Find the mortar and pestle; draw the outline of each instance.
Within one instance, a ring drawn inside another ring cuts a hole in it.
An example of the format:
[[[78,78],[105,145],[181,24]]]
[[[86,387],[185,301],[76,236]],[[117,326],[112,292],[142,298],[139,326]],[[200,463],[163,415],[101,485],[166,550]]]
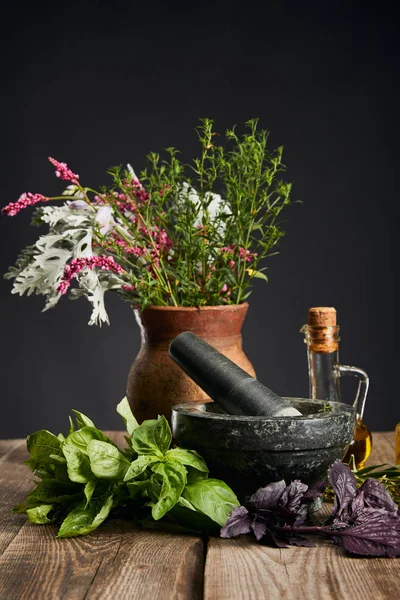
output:
[[[197,450],[207,462],[212,476],[224,480],[243,498],[271,482],[285,479],[287,483],[297,478],[308,484],[326,478],[327,470],[335,460],[343,458],[353,438],[356,422],[355,408],[343,403],[296,398],[282,398],[255,379],[203,340],[189,331],[176,336],[170,346],[169,352],[172,359],[215,401],[201,404],[195,402],[175,405],[172,410],[172,432],[180,447]]]

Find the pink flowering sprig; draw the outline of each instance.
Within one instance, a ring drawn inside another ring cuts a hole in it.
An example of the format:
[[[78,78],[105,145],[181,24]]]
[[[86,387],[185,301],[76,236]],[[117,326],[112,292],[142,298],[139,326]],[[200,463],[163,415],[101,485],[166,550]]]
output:
[[[66,163],[57,161],[57,160],[49,156],[48,160],[52,163],[56,170],[55,172],[56,176],[62,180],[69,181],[76,185],[79,185],[79,176],[71,171]]]
[[[252,252],[248,249],[243,248],[245,247],[241,247],[234,245],[226,246],[221,248],[221,253],[226,256],[229,260],[229,267],[233,270],[235,267],[238,259],[244,263],[251,263],[257,258],[258,254]]]
[[[29,192],[27,193],[23,193],[20,197],[16,202],[12,202],[2,208],[2,213],[8,216],[14,216],[18,214],[21,210],[29,206],[33,206],[40,202],[45,202],[50,199],[41,194],[33,194]]]
[[[91,269],[98,268],[116,273],[117,274],[124,274],[125,272],[123,268],[117,264],[112,256],[100,255],[102,256],[95,256],[75,258],[65,267],[63,276],[57,288],[57,292],[60,294],[65,294],[70,287],[72,279],[76,277],[83,269],[87,268]]]
[[[41,202],[47,202],[51,200],[65,200],[65,196],[48,197],[38,193],[34,194],[29,192],[27,193],[23,193],[16,202],[12,202],[2,208],[2,213],[8,216],[15,216],[22,210],[30,206],[33,206]],[[84,189],[79,185],[79,176],[71,171],[68,167],[66,163],[60,162],[49,156],[49,161],[56,167],[56,177],[57,177],[63,180],[69,181],[78,186],[85,196],[88,203],[90,204],[90,201]]]

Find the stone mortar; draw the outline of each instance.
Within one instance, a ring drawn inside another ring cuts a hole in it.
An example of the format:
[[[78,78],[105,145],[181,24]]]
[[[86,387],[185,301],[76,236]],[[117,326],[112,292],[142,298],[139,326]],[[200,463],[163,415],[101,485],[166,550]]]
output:
[[[224,480],[232,487],[242,501],[259,488],[271,482],[284,479],[287,483],[295,479],[300,479],[307,484],[326,479],[328,467],[337,459],[343,458],[353,438],[356,424],[356,414],[354,408],[343,403],[295,398],[287,398],[293,406],[301,412],[303,416],[275,417],[227,415],[216,403],[187,403],[174,406],[172,410],[172,428],[174,437],[181,447],[196,450],[202,455],[210,469],[210,476]],[[330,410],[324,411],[329,404]]]

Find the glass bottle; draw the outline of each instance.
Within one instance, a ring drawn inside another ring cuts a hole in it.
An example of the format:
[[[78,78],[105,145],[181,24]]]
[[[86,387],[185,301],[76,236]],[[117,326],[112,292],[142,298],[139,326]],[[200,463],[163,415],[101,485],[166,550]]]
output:
[[[343,461],[350,462],[353,454],[356,468],[359,469],[363,468],[372,448],[372,437],[369,430],[362,421],[369,384],[369,379],[365,371],[356,367],[339,364],[339,327],[336,321],[336,310],[332,307],[314,307],[309,310],[308,317],[308,324],[303,327],[301,331],[305,334],[305,341],[307,345],[310,398],[328,401],[341,401],[340,382],[340,376],[353,376],[358,378],[358,387],[356,397],[353,405],[357,413],[357,424],[354,438]]]

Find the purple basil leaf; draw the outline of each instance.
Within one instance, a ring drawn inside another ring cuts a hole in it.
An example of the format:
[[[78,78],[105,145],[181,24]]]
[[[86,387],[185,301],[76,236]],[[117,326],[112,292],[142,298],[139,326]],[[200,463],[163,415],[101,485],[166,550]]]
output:
[[[369,520],[358,525],[334,532],[334,540],[345,548],[349,552],[354,554],[372,556],[383,556],[394,557],[400,555],[400,518],[396,516],[392,516],[380,511],[373,517],[369,518]]]
[[[372,508],[379,508],[383,509],[392,515],[397,515],[399,508],[383,485],[379,481],[369,478],[364,481],[359,492],[363,492],[365,503]]]
[[[251,532],[251,528],[252,518],[250,514],[245,507],[240,506],[233,509],[224,527],[220,529],[220,534],[222,538],[228,538],[235,537],[242,534],[246,534]]]
[[[281,497],[286,488],[286,484],[284,480],[269,484],[265,488],[260,488],[255,494],[251,496],[247,505],[251,512],[256,512],[262,509],[272,510],[276,508]]]
[[[318,482],[309,487],[303,495],[302,502],[311,502],[316,499],[322,496],[325,490],[328,485],[328,481],[321,481],[323,482]]]
[[[290,545],[300,546],[305,547],[315,547],[315,544],[307,538],[298,534],[290,534],[287,540]]]
[[[267,531],[267,525],[265,521],[256,517],[255,517],[252,523],[251,522],[251,527],[257,540],[258,541],[259,541],[266,535]]]
[[[286,541],[286,536],[281,535],[276,533],[271,533],[271,543],[275,544],[278,548],[288,548],[288,545]]]
[[[281,496],[279,500],[279,505],[283,507],[290,512],[295,513],[297,512],[299,508],[304,494],[307,490],[308,486],[299,480],[294,480],[288,485]]]
[[[332,516],[337,520],[343,522],[347,522],[347,514],[349,505],[356,493],[356,480],[354,475],[349,468],[337,459],[330,467],[328,473],[328,478],[336,494],[332,512]]]
[[[296,514],[295,523],[294,521],[295,526],[299,526],[305,523],[308,517],[309,509],[310,504],[302,504],[298,510]]]

